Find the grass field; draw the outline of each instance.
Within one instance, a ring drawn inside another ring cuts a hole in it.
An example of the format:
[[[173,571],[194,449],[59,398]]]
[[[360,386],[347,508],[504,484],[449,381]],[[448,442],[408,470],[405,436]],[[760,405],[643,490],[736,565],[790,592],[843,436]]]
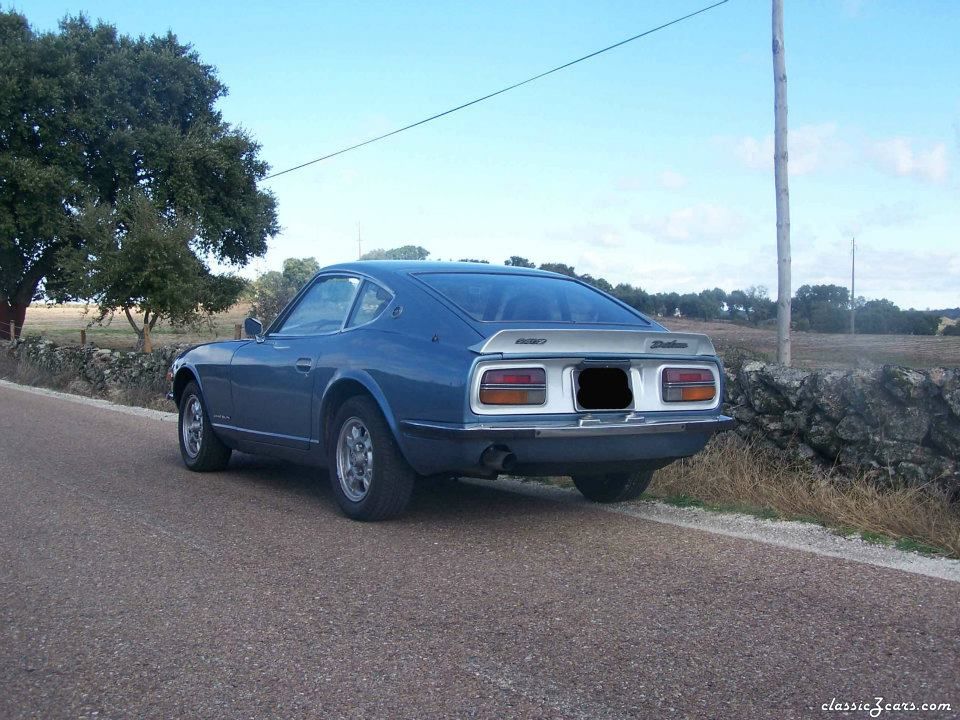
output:
[[[84,306],[71,304],[51,306],[36,304],[28,308],[22,336],[42,336],[59,344],[78,344],[80,340],[80,329],[87,329],[87,341],[101,347],[116,349],[134,349],[137,337],[121,311],[102,325],[90,324],[96,316],[94,308],[88,314]],[[249,304],[238,304],[226,312],[213,316],[195,328],[174,328],[161,322],[151,332],[155,345],[193,343],[234,337],[234,324],[243,322],[249,311]]]
[[[940,366],[960,366],[960,337],[939,336],[825,334],[793,331],[792,336],[793,365],[809,368],[835,368],[872,367],[884,364],[894,364],[920,368]],[[740,349],[759,354],[770,360],[776,358],[776,337],[774,328],[758,328],[723,322],[706,323],[692,320],[661,319],[670,330],[707,333],[722,354]]]
[[[792,338],[794,365],[811,368],[835,368],[870,367],[888,363],[915,367],[960,366],[960,337],[927,336],[824,334],[801,332],[794,332]],[[707,323],[691,320],[663,319],[663,323],[672,330],[707,333],[711,337],[722,354],[744,351],[771,359],[775,357],[775,331],[771,328],[757,328],[722,322]],[[24,329],[25,335],[41,335],[59,343],[79,343],[79,329],[87,327],[93,316],[85,313],[83,305],[66,305],[56,306],[34,305],[29,308]],[[248,313],[249,305],[239,304],[227,312],[214,316],[200,328],[175,329],[161,323],[153,330],[154,344],[191,343],[233,337],[235,323],[241,323]],[[93,325],[87,329],[87,340],[97,345],[114,349],[132,349],[137,339],[123,315],[119,314],[106,326]]]

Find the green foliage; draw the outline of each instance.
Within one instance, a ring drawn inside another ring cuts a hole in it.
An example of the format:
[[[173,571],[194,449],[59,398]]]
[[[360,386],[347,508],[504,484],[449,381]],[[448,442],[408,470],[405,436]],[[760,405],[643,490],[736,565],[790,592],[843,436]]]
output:
[[[465,258],[461,258],[459,262],[473,263],[480,264],[491,264],[488,260],[477,259]]]
[[[511,256],[510,258],[504,261],[504,265],[517,267],[533,269],[537,266],[526,258],[519,256]]]
[[[939,328],[939,318],[935,315],[925,312],[914,310],[901,311],[899,320],[894,331],[899,334],[924,335],[936,335]]]
[[[945,336],[960,336],[960,323],[944,327],[943,334]]]
[[[792,301],[792,315],[795,320],[803,323],[811,330],[818,332],[842,332],[849,324],[849,313],[850,301],[848,289],[840,286],[823,284],[825,285],[802,285],[797,291]]]
[[[611,293],[614,288],[608,281],[603,278],[595,278],[589,274],[586,274],[578,276],[580,280],[607,293]]]
[[[429,256],[431,252],[420,246],[407,245],[402,247],[385,250],[381,248],[375,249],[363,254],[359,259],[364,260],[413,260],[417,261],[426,260]]]
[[[836,285],[802,285],[793,300],[794,324],[797,329],[829,333],[846,332],[849,328],[850,297],[847,289]],[[872,334],[904,334],[935,335],[939,326],[939,319],[936,313],[923,312],[914,310],[902,310],[889,300],[881,299],[867,301],[860,297],[855,300],[856,315],[855,328],[857,333]]]
[[[656,311],[653,305],[651,296],[641,288],[630,285],[625,283],[621,283],[614,287],[611,294],[619,299],[626,304],[640,311],[652,312]]]
[[[274,197],[256,186],[269,169],[259,158],[259,146],[244,132],[225,123],[215,105],[227,93],[212,67],[202,63],[197,53],[173,35],[134,38],[119,35],[114,27],[100,22],[94,25],[82,16],[63,20],[57,32],[35,33],[17,11],[0,12],[0,98],[0,210],[0,303],[25,304],[43,294],[60,300],[93,292],[96,298],[122,297],[119,288],[106,287],[108,272],[98,280],[88,272],[81,286],[72,286],[58,259],[66,249],[82,252],[90,239],[84,232],[89,214],[116,227],[118,248],[123,245],[126,228],[119,220],[130,208],[120,207],[141,192],[160,215],[183,232],[189,227],[196,233],[187,241],[193,254],[238,266],[265,252],[267,239],[278,231]],[[172,275],[162,278],[174,289],[182,278]],[[153,261],[143,257],[141,266]]]
[[[262,274],[253,284],[253,303],[251,311],[267,328],[300,289],[304,285],[319,271],[319,264],[314,257],[307,258],[289,258],[284,261],[282,271],[270,271]]]
[[[776,312],[775,303],[769,299],[766,288],[762,286],[751,286],[743,290],[734,290],[727,296],[726,303],[731,319],[743,319],[753,324],[757,324],[774,316]]]
[[[544,263],[539,266],[540,270],[557,273],[571,277],[577,278],[578,276],[572,266],[561,263]]]
[[[87,239],[82,248],[67,248],[60,252],[59,259],[64,281],[78,293],[96,303],[101,321],[117,309],[122,309],[131,325],[142,339],[144,326],[152,329],[160,318],[177,325],[193,324],[204,316],[224,311],[235,302],[245,286],[245,281],[235,276],[213,274],[191,249],[191,243],[196,236],[195,227],[181,218],[164,216],[143,193],[119,201],[113,208],[103,207],[88,209],[82,214],[79,226]],[[142,324],[138,325],[134,319],[135,310],[142,314]]]

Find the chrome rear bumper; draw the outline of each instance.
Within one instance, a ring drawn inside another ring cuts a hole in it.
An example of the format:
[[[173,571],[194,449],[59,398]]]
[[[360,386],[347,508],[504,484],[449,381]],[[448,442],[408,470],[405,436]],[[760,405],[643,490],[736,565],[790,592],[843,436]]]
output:
[[[456,439],[560,438],[572,438],[643,435],[670,433],[714,433],[731,428],[735,422],[732,418],[722,415],[713,417],[694,416],[665,419],[646,418],[641,416],[629,416],[613,421],[590,418],[581,418],[576,421],[542,422],[531,424],[508,423],[459,425],[421,421],[402,421],[400,425],[402,433],[418,437]]]

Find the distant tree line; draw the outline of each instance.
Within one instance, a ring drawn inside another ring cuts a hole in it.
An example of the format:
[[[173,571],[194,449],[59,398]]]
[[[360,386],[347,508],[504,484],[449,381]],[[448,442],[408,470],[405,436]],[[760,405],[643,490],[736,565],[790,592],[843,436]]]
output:
[[[625,283],[614,285],[605,279],[588,274],[578,274],[573,266],[564,263],[548,262],[537,265],[525,257],[512,256],[503,261],[507,266],[545,270],[579,279],[615,297],[633,308],[652,316],[672,316],[678,313],[683,317],[707,321],[726,320],[753,325],[758,325],[775,318],[776,308],[764,286],[752,286],[727,292],[720,288],[705,289],[697,293],[659,292],[651,293],[638,286]],[[793,298],[794,327],[799,330],[828,333],[846,332],[849,327],[850,309],[848,289],[835,285],[802,285]],[[913,310],[902,310],[889,300],[869,300],[859,297],[856,302],[856,332],[867,334],[904,334],[933,335],[938,332],[939,314]],[[260,318],[270,321],[319,267],[315,258],[290,258],[284,262],[283,270],[265,273],[254,284],[254,310]],[[373,250],[362,256],[360,260],[426,260],[431,253],[422,247],[409,245],[398,248]],[[945,334],[960,334],[959,324],[945,329]],[[490,263],[485,260],[461,258],[461,262]]]

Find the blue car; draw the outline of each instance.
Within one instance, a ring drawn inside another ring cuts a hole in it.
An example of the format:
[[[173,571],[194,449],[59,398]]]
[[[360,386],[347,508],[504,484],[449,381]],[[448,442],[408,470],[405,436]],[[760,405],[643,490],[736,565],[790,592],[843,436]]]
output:
[[[373,261],[330,266],[314,276],[266,329],[252,317],[245,322],[246,340],[207,343],[184,352],[172,363],[172,398],[179,407],[179,440],[183,462],[193,471],[223,470],[233,450],[276,456],[327,468],[334,496],[345,514],[360,521],[395,517],[407,507],[416,478],[426,476],[568,475],[586,498],[603,503],[636,498],[649,484],[656,469],[701,450],[712,433],[732,423],[720,413],[724,373],[711,341],[704,334],[672,333],[626,304],[576,279],[538,270],[464,263]]]

